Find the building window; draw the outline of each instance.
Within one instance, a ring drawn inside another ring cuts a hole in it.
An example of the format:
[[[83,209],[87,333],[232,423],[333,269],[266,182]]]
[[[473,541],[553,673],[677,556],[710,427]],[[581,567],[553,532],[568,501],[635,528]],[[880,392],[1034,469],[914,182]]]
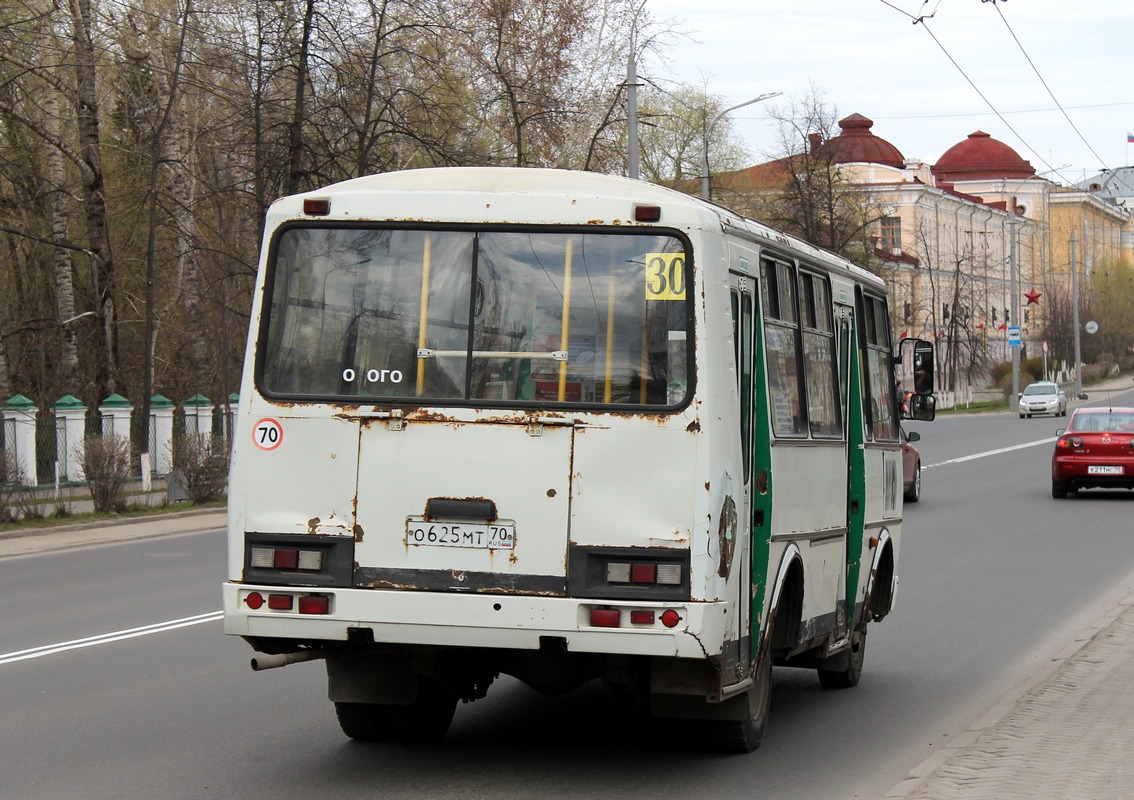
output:
[[[896,254],[901,253],[902,246],[901,225],[901,217],[882,217],[880,227],[879,247],[882,251]]]

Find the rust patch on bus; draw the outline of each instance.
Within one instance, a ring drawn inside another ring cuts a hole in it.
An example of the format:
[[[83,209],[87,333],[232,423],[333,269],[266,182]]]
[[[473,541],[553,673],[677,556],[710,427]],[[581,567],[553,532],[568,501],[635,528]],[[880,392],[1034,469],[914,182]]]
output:
[[[694,419],[693,421],[689,423],[685,430],[691,433],[697,433],[701,431],[701,427],[698,419]]]
[[[720,558],[717,575],[725,579],[730,572],[736,535],[737,519],[736,505],[731,495],[727,495],[725,499],[721,513],[718,528],[718,542],[720,553]]]
[[[356,523],[353,527],[353,531],[354,539],[355,543],[362,543],[364,536],[364,532],[362,527]]]
[[[321,521],[321,518],[315,517],[307,521],[309,535],[310,534],[314,534],[317,532],[317,528]]]
[[[556,489],[552,488],[547,491],[547,495],[549,498],[553,498],[557,495]]]

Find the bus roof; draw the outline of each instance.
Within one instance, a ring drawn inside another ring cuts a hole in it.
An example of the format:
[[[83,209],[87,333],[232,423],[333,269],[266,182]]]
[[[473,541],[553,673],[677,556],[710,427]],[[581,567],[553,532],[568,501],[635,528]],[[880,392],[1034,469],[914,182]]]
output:
[[[330,200],[330,214],[315,218],[342,221],[484,223],[497,224],[658,225],[691,231],[699,229],[733,233],[746,239],[800,252],[814,263],[849,273],[858,279],[882,287],[881,279],[846,259],[720,206],[678,191],[639,180],[585,171],[508,167],[436,167],[389,172],[350,179],[317,190],[276,200],[268,214],[268,229],[292,219],[313,219],[304,213],[304,199]],[[634,222],[634,206],[652,205],[661,207],[661,219],[655,224]]]

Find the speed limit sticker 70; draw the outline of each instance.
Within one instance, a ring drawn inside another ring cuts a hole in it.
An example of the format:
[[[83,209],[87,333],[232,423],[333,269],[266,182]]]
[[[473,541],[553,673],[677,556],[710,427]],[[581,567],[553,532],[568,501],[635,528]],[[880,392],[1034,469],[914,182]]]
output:
[[[266,451],[272,451],[279,447],[283,438],[283,432],[281,424],[273,418],[263,418],[256,423],[252,433],[254,444],[259,448]]]

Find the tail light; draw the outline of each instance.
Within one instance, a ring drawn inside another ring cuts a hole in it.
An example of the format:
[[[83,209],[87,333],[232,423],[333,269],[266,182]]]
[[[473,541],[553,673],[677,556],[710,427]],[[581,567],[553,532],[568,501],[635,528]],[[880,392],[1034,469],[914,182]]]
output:
[[[690,553],[688,549],[674,548],[650,548],[571,546],[568,553],[568,592],[572,597],[640,601],[687,601],[690,597]]]
[[[637,562],[608,562],[607,567],[607,581],[612,584],[628,584],[642,586],[650,586],[659,584],[669,586],[679,586],[682,582],[682,565],[675,563]]]
[[[1061,436],[1057,442],[1057,448],[1079,448],[1083,446],[1082,438],[1075,436]]]
[[[250,551],[249,564],[253,567],[260,568],[311,571],[321,571],[323,564],[323,552],[319,550],[305,550],[290,548],[252,547]]]
[[[244,596],[244,603],[253,611],[259,610],[265,606],[271,611],[296,613],[310,615],[327,615],[331,613],[331,596],[327,594],[304,594],[270,593],[265,600],[264,595],[257,591],[253,591]]]

